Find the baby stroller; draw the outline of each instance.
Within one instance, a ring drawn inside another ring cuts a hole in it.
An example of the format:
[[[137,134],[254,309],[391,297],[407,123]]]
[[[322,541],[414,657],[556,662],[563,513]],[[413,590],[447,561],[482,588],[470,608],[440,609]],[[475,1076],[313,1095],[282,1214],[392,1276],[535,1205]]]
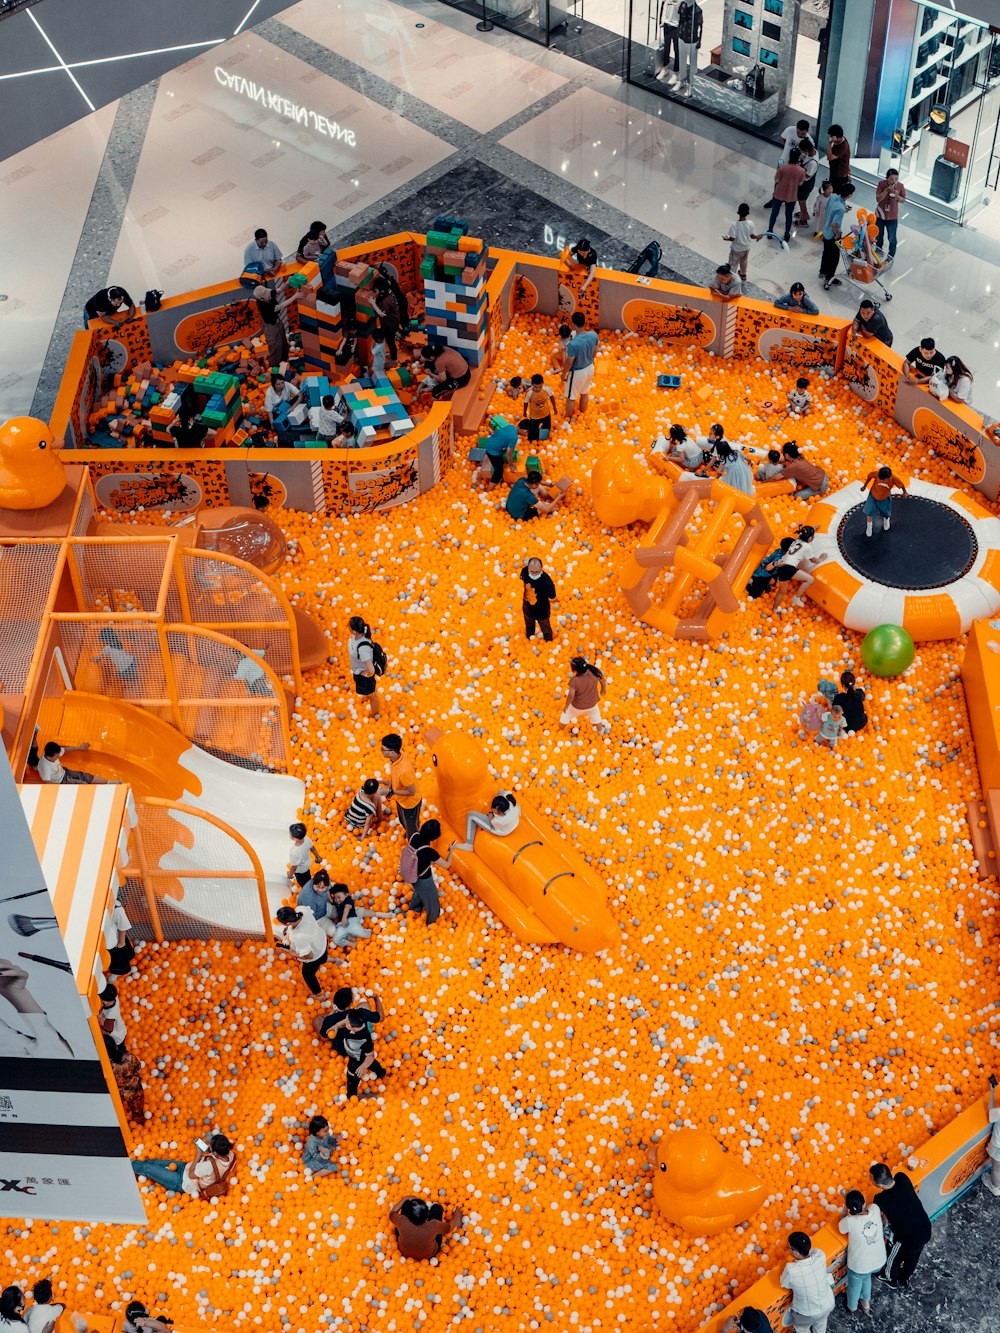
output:
[[[634,274],[656,278],[662,256],[661,246],[655,240],[648,243],[644,249],[639,253],[626,272]]]

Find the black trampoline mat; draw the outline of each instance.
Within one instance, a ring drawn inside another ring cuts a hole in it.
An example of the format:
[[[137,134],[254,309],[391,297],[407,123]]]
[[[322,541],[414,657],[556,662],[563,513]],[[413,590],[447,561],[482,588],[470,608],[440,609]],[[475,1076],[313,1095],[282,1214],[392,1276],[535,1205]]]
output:
[[[866,537],[866,520],[862,503],[849,510],[841,521],[837,533],[838,545],[849,566],[867,580],[884,586],[914,591],[941,588],[962,577],[971,567],[977,556],[978,544],[972,527],[959,513],[938,501],[908,495],[893,497],[890,531],[883,531],[881,515],[873,515],[873,536]]]

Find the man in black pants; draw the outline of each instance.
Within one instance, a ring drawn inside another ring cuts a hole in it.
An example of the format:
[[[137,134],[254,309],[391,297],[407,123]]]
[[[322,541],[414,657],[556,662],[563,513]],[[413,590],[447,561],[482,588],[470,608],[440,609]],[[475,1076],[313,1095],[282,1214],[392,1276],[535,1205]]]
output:
[[[549,642],[554,638],[550,620],[551,606],[557,599],[555,586],[550,576],[545,572],[541,559],[534,557],[529,560],[521,572],[520,577],[524,585],[522,608],[524,618],[526,639],[530,640],[534,637],[536,626],[541,627],[544,641]]]
[[[823,237],[823,249],[820,268],[820,275],[824,280],[824,290],[828,290],[831,286],[840,285],[840,280],[836,275],[839,266],[843,231],[843,222],[848,200],[854,192],[855,188],[852,184],[846,183],[829,197],[824,214]]]
[[[879,1190],[874,1199],[891,1229],[893,1240],[882,1276],[887,1285],[898,1288],[905,1288],[918,1263],[922,1250],[931,1237],[932,1229],[930,1219],[919,1198],[909,1177],[903,1172],[892,1173],[887,1165],[879,1163],[870,1168],[870,1177]]]

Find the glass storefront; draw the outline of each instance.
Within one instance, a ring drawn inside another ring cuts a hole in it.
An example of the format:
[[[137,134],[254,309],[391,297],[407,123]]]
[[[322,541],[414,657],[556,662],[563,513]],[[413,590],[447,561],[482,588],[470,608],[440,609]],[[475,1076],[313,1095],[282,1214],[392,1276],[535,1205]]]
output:
[[[969,222],[994,198],[1000,166],[998,128],[1000,113],[1000,38],[981,20],[964,17],[953,8],[910,0],[891,0],[884,13],[886,40],[881,49],[877,79],[866,80],[858,117],[854,165],[860,176],[875,180],[891,168],[898,170],[909,199],[958,222]]]

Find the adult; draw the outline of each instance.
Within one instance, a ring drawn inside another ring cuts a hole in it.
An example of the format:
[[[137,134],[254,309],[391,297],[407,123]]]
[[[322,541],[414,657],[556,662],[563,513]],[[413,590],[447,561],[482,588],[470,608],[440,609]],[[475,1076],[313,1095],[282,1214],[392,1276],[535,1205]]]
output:
[[[235,1151],[229,1139],[221,1133],[215,1133],[203,1147],[201,1140],[197,1141],[197,1154],[188,1164],[174,1159],[133,1159],[132,1165],[135,1175],[140,1178],[146,1178],[176,1193],[183,1192],[194,1198],[210,1199],[225,1195],[236,1163]]]
[[[23,1317],[25,1304],[22,1290],[16,1286],[9,1286],[0,1291],[0,1330],[10,1330],[19,1333],[28,1333],[28,1326]]]
[[[296,258],[300,263],[318,260],[330,246],[325,223],[320,221],[314,221],[307,232],[300,240],[296,252]]]
[[[50,741],[44,747],[37,764],[37,772],[42,783],[53,785],[65,784],[70,785],[91,784],[96,781],[94,775],[81,771],[65,768],[60,762],[66,751],[56,742]],[[75,748],[84,749],[89,748],[86,744]]]
[[[194,408],[188,402],[182,402],[179,408],[175,419],[168,428],[168,432],[173,438],[173,446],[179,448],[201,448],[208,431],[208,427],[196,419]]]
[[[505,466],[509,465],[513,466],[514,456],[518,442],[518,431],[515,425],[503,418],[491,418],[489,424],[489,432],[484,441],[485,462],[489,465],[490,473],[488,479],[482,474],[484,483],[489,490],[504,481]]]
[[[398,279],[399,275],[396,266],[385,260],[377,266],[377,273],[386,280],[391,288],[398,308],[402,327],[406,327],[409,320],[409,310],[407,298],[400,285]]]
[[[934,337],[927,336],[921,339],[919,346],[913,348],[907,353],[902,370],[902,377],[908,382],[918,384],[928,384],[937,370],[943,374],[945,366],[945,356],[937,349]]]
[[[91,319],[100,319],[119,326],[136,316],[137,311],[135,303],[125,289],[118,286],[112,286],[99,291],[85,303],[85,323]]]
[[[778,166],[775,174],[771,204],[771,209],[767,232],[773,235],[776,221],[781,208],[784,207],[784,233],[783,238],[786,243],[791,240],[791,231],[799,190],[805,179],[805,170],[800,161],[801,153],[796,145],[788,150],[787,160]]]
[[[870,1313],[872,1275],[882,1269],[888,1259],[879,1208],[876,1204],[866,1205],[865,1197],[860,1191],[852,1190],[845,1195],[845,1210],[839,1224],[839,1231],[847,1236],[847,1268],[846,1307],[849,1313],[856,1313],[859,1308],[865,1316]]]
[[[670,77],[671,52],[673,60],[672,74],[677,75],[679,68],[678,23],[679,19],[680,0],[663,0],[660,8],[659,19],[663,34],[663,68]]]
[[[286,411],[302,399],[302,392],[278,371],[273,371],[270,378],[270,383],[265,393],[264,406],[269,422],[273,426],[280,407],[284,406]]]
[[[840,675],[841,691],[833,698],[833,704],[841,708],[847,723],[847,732],[854,733],[862,731],[868,724],[868,717],[864,705],[865,691],[857,686],[854,672],[846,671]]]
[[[100,1008],[99,1027],[105,1037],[118,1052],[123,1052],[127,1030],[121,1011],[117,987],[112,983],[107,983],[99,993]]]
[[[409,758],[402,753],[403,743],[399,734],[389,733],[381,739],[381,753],[388,762],[388,780],[380,787],[379,796],[385,799],[395,799],[398,820],[408,839],[418,831],[422,799],[419,791],[415,770]]]
[[[800,119],[793,125],[789,125],[781,132],[782,150],[780,161],[787,161],[789,152],[793,148],[798,148],[801,152],[801,145],[810,136],[810,122],[806,119]]]
[[[0,1012],[0,1057],[62,1059],[73,1058],[74,1053],[70,1044],[53,1025],[27,986],[28,973],[14,961],[0,957],[0,998],[7,1003]]]
[[[122,1333],[172,1333],[172,1321],[165,1316],[159,1317],[150,1315],[146,1306],[140,1301],[136,1300],[129,1303],[126,1307]]]
[[[712,296],[727,303],[738,298],[742,295],[742,283],[739,277],[733,272],[731,267],[727,262],[718,266],[708,289]]]
[[[884,1271],[884,1278],[889,1286],[905,1288],[916,1267],[923,1249],[932,1236],[931,1221],[909,1177],[903,1172],[893,1173],[885,1163],[877,1163],[870,1168],[870,1176],[879,1191],[874,1198],[892,1232],[892,1243]]]
[[[316,1177],[335,1173],[337,1169],[331,1160],[338,1143],[338,1137],[330,1132],[329,1122],[323,1115],[316,1115],[310,1119],[308,1127],[308,1136],[303,1147],[302,1155],[303,1165]]]
[[[311,912],[282,905],[276,913],[276,919],[281,926],[285,946],[301,963],[303,979],[312,996],[320,995],[322,991],[318,978],[319,969],[328,961],[328,937],[326,932]]]
[[[532,556],[519,574],[523,585],[522,604],[526,640],[531,640],[534,636],[536,629],[540,626],[544,642],[552,642],[553,636],[550,617],[552,605],[558,600],[555,585],[550,575],[545,571],[542,560]]]
[[[545,385],[543,376],[538,373],[532,375],[530,382],[525,389],[523,406],[525,418],[527,422],[527,438],[530,443],[536,443],[544,437],[548,438],[552,425],[552,417],[557,408],[555,397],[551,389]]]
[[[809,1237],[804,1232],[792,1232],[788,1239],[791,1262],[786,1265],[779,1280],[780,1286],[791,1291],[791,1317],[795,1333],[826,1333],[829,1315],[834,1308],[833,1277],[828,1273],[826,1257],[821,1249],[813,1247]]]
[[[392,286],[386,277],[378,275],[373,284],[374,307],[379,317],[379,329],[385,339],[388,358],[394,362],[398,359],[397,337],[400,331],[402,315]]]
[[[141,1076],[141,1064],[135,1055],[113,1041],[109,1035],[105,1035],[105,1047],[110,1061],[115,1082],[128,1119],[139,1126],[143,1126],[145,1118],[144,1089]]]
[[[572,727],[582,718],[586,717],[597,729],[605,734],[611,733],[611,724],[603,721],[598,702],[606,693],[606,680],[599,668],[591,664],[582,656],[575,656],[570,659],[571,672],[565,706],[559,720],[561,727]]]
[[[824,279],[824,290],[841,285],[841,281],[836,275],[840,261],[841,243],[843,232],[843,222],[848,200],[854,193],[854,186],[848,182],[842,185],[839,191],[835,189],[827,200],[823,215],[822,235],[823,247],[820,268],[820,277]]]
[[[579,266],[586,270],[586,279],[581,289],[581,293],[587,289],[595,275],[598,258],[597,253],[588,238],[581,238],[576,244],[570,248],[570,258]]]
[[[834,193],[838,193],[850,180],[851,154],[850,145],[844,134],[843,128],[838,124],[834,124],[829,127],[826,154],[828,162],[829,176]]]
[[[776,299],[773,304],[778,309],[814,315],[819,315],[819,308],[809,295],[802,282],[794,282],[786,294]]]
[[[893,336],[885,316],[872,299],[864,298],[852,323],[852,332],[866,341],[879,340],[888,347],[892,346]]]
[[[594,361],[599,342],[598,335],[595,331],[586,329],[585,315],[578,311],[571,316],[573,333],[567,346],[564,368],[567,377],[565,383],[566,407],[567,416],[571,419],[577,411],[585,411],[589,401],[589,394],[595,374]]]
[[[266,229],[260,228],[255,231],[253,240],[246,245],[244,252],[244,270],[252,264],[260,265],[264,278],[273,278],[283,262],[281,252],[274,242],[270,240]]]
[[[991,1078],[988,1102],[988,1116],[991,1127],[991,1136],[987,1145],[987,1153],[990,1166],[988,1171],[982,1175],[983,1186],[995,1197],[1000,1197],[1000,1109],[996,1101],[996,1082]]]
[[[751,466],[741,452],[735,449],[727,441],[721,441],[716,448],[717,466],[721,479],[727,484],[747,495],[754,495],[754,480]]]
[[[795,538],[783,553],[781,561],[773,571],[778,587],[773,606],[775,614],[781,610],[786,588],[792,583],[797,584],[797,591],[790,604],[794,607],[804,606],[805,593],[814,581],[811,569],[822,562],[826,557],[811,555],[809,548],[815,536],[815,528],[803,524]]]
[[[370,716],[376,720],[380,715],[380,698],[377,687],[378,681],[374,661],[374,643],[370,626],[362,616],[351,616],[348,623],[349,630],[348,641],[349,664],[356,696],[367,699]]]
[[[433,354],[433,369],[438,382],[432,390],[432,396],[436,398],[453,393],[458,389],[466,386],[471,380],[471,368],[463,356],[456,350],[450,347],[443,347],[435,350]]]
[[[295,294],[280,301],[276,291],[263,284],[258,284],[253,290],[253,297],[260,319],[267,349],[268,361],[272,368],[276,369],[288,358],[289,350],[287,337],[281,317],[283,312],[292,302]]]
[[[437,885],[432,868],[436,862],[446,868],[451,866],[452,849],[442,858],[432,844],[441,837],[441,829],[439,821],[433,819],[424,822],[418,831],[409,838],[409,846],[416,852],[416,877],[412,882],[412,893],[407,909],[415,913],[424,912],[426,924],[430,927],[440,916],[440,903]]]
[[[971,398],[974,378],[971,371],[959,356],[953,355],[945,359],[944,374],[944,380],[950,398],[967,404],[971,403]]]
[[[492,799],[489,811],[485,814],[473,810],[468,813],[466,824],[465,841],[461,843],[453,843],[448,850],[473,850],[476,830],[482,829],[498,836],[506,836],[516,830],[520,819],[520,808],[512,792],[502,790]]]
[[[679,69],[680,95],[687,97],[693,96],[693,82],[697,71],[698,51],[701,44],[703,32],[703,12],[700,6],[692,0],[681,0],[678,13],[678,42],[680,54]]]
[[[393,1226],[400,1252],[404,1257],[417,1260],[430,1259],[439,1253],[444,1240],[463,1224],[464,1218],[460,1207],[456,1207],[446,1222],[442,1204],[430,1204],[416,1196],[409,1196],[396,1204],[389,1214],[389,1221]]]
[[[331,882],[327,871],[320,869],[300,888],[296,897],[296,906],[299,911],[311,914],[329,937],[334,934],[334,925],[330,910]]]
[[[559,503],[565,492],[554,496],[543,487],[542,474],[536,471],[529,471],[524,478],[519,478],[511,488],[505,503],[506,512],[513,519],[520,521],[527,521],[551,512]]]
[[[808,135],[799,143],[800,163],[805,174],[804,179],[798,188],[797,195],[798,210],[797,217],[798,226],[807,227],[811,224],[808,201],[818,180],[818,156],[816,144]]]
[[[24,1317],[29,1333],[52,1333],[56,1321],[62,1314],[65,1308],[62,1304],[53,1302],[53,1290],[51,1281],[46,1278],[35,1283],[32,1290],[33,1304],[27,1311]]]
[[[800,499],[808,499],[825,494],[829,487],[829,476],[819,465],[810,462],[802,456],[794,441],[788,441],[782,447],[782,469],[777,479],[792,480],[795,488],[793,493]]]
[[[905,201],[907,197],[905,187],[899,179],[899,171],[890,167],[876,188],[876,210],[877,230],[875,242],[876,248],[881,250],[883,246],[883,238],[888,237],[888,254],[891,259],[896,253],[898,220],[900,203]]]

